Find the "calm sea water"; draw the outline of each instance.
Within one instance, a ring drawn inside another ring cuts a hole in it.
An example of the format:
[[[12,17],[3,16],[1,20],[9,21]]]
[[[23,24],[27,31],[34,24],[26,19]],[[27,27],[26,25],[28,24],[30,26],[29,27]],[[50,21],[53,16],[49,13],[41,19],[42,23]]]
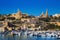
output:
[[[60,40],[60,39],[54,38],[45,38],[39,37],[33,36],[35,37],[31,36],[28,36],[24,35],[20,36],[16,35],[12,36],[13,35],[1,35],[0,33],[0,40]]]

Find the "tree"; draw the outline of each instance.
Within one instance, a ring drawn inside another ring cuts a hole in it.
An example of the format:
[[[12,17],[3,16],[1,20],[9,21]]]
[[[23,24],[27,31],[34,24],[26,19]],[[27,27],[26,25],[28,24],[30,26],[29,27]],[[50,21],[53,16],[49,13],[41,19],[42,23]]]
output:
[[[5,19],[5,17],[4,16],[0,16],[0,21],[4,21]]]
[[[54,16],[50,15],[50,18],[53,19],[53,17]]]
[[[57,18],[55,15],[54,19],[56,20]]]
[[[15,17],[8,17],[7,19],[11,20],[15,20]]]

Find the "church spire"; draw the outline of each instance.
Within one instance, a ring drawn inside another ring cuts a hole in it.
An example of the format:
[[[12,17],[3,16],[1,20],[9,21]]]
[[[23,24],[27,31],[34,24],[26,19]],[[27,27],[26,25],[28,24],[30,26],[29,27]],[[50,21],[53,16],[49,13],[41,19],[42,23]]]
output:
[[[41,17],[44,17],[44,12],[42,11]]]
[[[46,11],[46,15],[44,16],[48,17],[48,8]]]
[[[19,9],[18,7],[18,13],[21,13]]]
[[[22,14],[20,10],[18,8],[18,10],[15,16],[17,18],[15,19],[20,19],[22,16]]]
[[[19,8],[18,7],[17,15],[22,15],[22,14]]]

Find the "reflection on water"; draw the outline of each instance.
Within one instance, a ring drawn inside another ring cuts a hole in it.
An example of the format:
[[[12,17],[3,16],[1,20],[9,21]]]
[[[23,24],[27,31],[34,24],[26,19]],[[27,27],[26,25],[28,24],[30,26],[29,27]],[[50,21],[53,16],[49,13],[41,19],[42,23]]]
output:
[[[15,36],[11,35],[4,35],[0,34],[0,40],[60,40],[60,39],[52,38],[46,38],[36,37],[35,36],[33,37],[34,36],[29,37],[31,36],[21,35],[22,36],[14,35]]]

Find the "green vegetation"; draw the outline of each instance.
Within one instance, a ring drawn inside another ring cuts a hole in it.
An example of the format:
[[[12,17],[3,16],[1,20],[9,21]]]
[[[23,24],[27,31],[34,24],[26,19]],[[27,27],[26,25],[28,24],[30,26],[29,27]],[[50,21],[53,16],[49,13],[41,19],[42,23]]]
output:
[[[0,21],[4,21],[5,19],[6,18],[2,15],[0,15]]]

